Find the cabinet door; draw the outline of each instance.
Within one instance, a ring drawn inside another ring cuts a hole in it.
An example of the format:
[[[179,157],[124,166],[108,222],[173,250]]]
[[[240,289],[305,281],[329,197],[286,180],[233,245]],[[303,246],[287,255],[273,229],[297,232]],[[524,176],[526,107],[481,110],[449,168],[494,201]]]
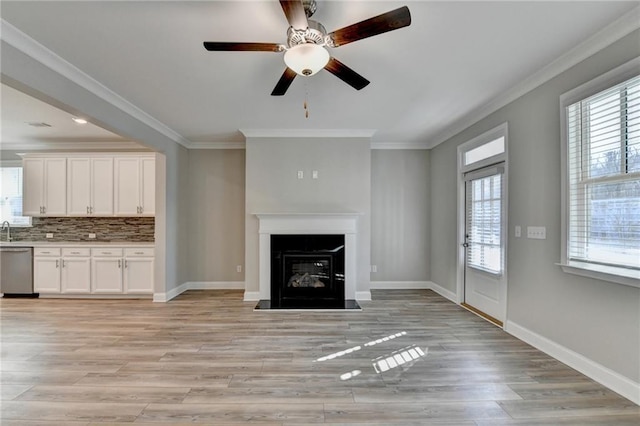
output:
[[[123,216],[135,216],[139,215],[140,199],[140,167],[138,158],[124,158],[115,158],[115,205],[116,215]]]
[[[44,177],[44,160],[42,159],[25,158],[23,161],[23,214],[26,216],[40,216],[42,213],[41,209],[43,205]]]
[[[141,210],[144,215],[155,215],[155,158],[143,158],[141,161]]]
[[[122,281],[122,262],[121,258],[106,258],[94,257],[92,260],[92,266],[91,270],[92,276],[92,293],[122,293],[123,288]]]
[[[94,158],[91,162],[91,184],[92,190],[91,215],[108,216],[113,215],[114,211],[114,183],[113,162],[113,158]]]
[[[85,216],[89,215],[91,203],[91,160],[86,158],[69,158],[67,166],[68,173],[67,180],[67,214],[74,216]]]
[[[124,287],[126,293],[153,293],[154,285],[154,258],[125,258],[124,262]]]
[[[63,293],[89,293],[91,290],[90,279],[91,281],[90,266],[90,258],[62,258],[62,278],[61,285]]]
[[[42,258],[34,257],[34,292],[39,293],[60,293],[61,289],[60,262],[60,258],[50,257],[44,257]]]
[[[44,204],[46,216],[66,216],[66,158],[49,158],[44,160]]]

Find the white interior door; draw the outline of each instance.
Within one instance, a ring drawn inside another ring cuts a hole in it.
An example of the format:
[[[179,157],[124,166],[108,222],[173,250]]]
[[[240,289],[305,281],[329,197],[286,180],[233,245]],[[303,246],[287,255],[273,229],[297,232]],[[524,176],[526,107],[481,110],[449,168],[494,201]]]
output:
[[[466,200],[465,204],[466,220],[465,230],[464,289],[464,302],[471,307],[503,323],[506,310],[505,237],[505,221],[506,207],[504,185],[503,179],[504,175],[502,166],[493,166],[465,174],[465,184]]]

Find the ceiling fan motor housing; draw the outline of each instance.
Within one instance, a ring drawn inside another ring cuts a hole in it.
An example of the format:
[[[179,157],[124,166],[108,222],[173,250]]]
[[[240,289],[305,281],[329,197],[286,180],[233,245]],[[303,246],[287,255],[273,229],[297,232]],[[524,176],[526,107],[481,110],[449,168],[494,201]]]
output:
[[[311,43],[321,45],[325,45],[327,41],[326,30],[322,24],[313,20],[308,20],[308,28],[304,30],[300,30],[289,27],[287,34],[287,44],[289,48],[300,44]]]

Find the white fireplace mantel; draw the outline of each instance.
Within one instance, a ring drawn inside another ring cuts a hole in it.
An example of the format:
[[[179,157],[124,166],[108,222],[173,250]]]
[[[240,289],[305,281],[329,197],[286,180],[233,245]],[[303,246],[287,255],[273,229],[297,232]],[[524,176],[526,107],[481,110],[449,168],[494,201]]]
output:
[[[271,300],[271,235],[294,234],[304,235],[321,234],[336,234],[345,236],[345,300],[355,300],[356,288],[357,266],[356,248],[357,244],[357,221],[360,213],[254,213],[259,221],[259,291],[261,300]]]

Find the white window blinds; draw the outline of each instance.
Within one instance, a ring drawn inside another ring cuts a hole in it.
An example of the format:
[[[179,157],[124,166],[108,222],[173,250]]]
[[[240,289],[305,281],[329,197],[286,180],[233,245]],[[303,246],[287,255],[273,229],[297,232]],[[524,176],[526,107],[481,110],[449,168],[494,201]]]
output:
[[[466,183],[467,211],[466,235],[467,257],[467,266],[495,274],[503,273],[502,242],[502,169],[494,168],[495,172],[489,176],[468,178]]]
[[[569,182],[568,188],[569,222],[567,252],[568,260],[636,269],[640,269],[640,75],[623,83],[568,106],[566,110],[567,126]]]

